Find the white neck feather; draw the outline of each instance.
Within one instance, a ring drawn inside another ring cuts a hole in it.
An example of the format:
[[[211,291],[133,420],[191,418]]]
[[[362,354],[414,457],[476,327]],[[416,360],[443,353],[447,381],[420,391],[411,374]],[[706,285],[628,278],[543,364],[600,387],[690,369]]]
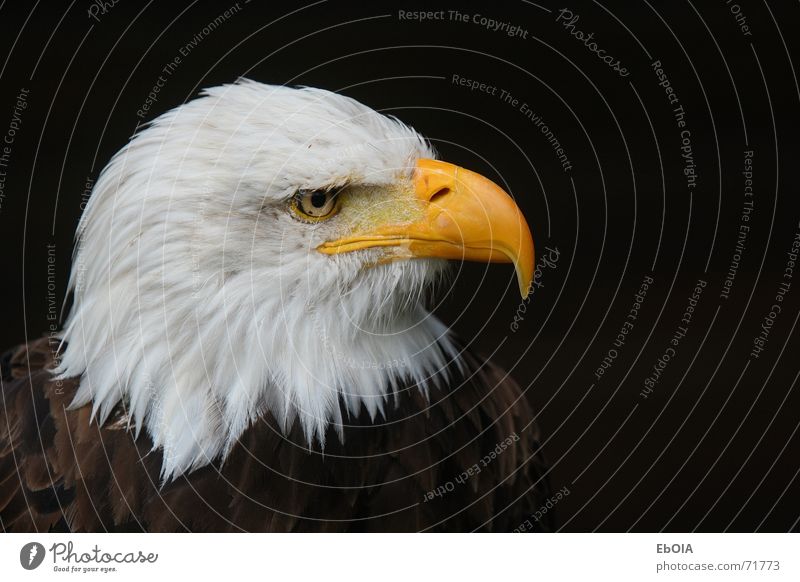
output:
[[[348,413],[355,415],[363,405],[372,418],[383,412],[399,383],[413,382],[423,391],[445,379],[449,364],[458,357],[443,324],[421,307],[408,308],[390,319],[374,319],[375,311],[352,301],[308,306],[293,297],[253,306],[248,275],[226,281],[215,297],[192,298],[179,302],[154,301],[147,292],[138,298],[152,303],[148,309],[138,304],[134,281],[119,281],[107,286],[97,297],[85,298],[73,313],[64,335],[68,344],[58,372],[65,377],[82,376],[74,406],[92,403],[94,416],[100,424],[121,401],[125,404],[132,428],[137,432],[145,426],[155,446],[164,449],[163,477],[171,478],[225,455],[247,427],[261,415],[269,411],[286,430],[299,420],[310,446],[316,441],[322,445],[329,424],[341,433]]]

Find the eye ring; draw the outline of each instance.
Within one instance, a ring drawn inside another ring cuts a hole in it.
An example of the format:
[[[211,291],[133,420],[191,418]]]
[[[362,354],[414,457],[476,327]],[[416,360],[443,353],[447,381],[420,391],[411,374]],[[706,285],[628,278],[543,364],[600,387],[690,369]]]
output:
[[[325,220],[335,215],[339,209],[339,205],[337,200],[338,190],[299,190],[292,198],[290,207],[295,214],[304,221],[311,222],[317,222]]]

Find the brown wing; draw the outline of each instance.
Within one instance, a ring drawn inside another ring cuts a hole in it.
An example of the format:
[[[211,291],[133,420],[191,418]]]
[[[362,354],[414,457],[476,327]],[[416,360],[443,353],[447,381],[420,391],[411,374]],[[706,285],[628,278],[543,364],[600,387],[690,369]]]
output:
[[[55,426],[49,403],[45,396],[50,375],[45,369],[52,361],[47,340],[40,340],[5,353],[0,359],[2,384],[0,408],[0,524],[5,531],[47,531],[55,527],[62,518],[63,511],[71,505],[73,498],[71,492],[65,491],[61,475],[48,460],[56,456],[54,449]]]
[[[403,387],[386,417],[373,422],[365,416],[347,420],[344,445],[332,431],[324,452],[307,449],[297,427],[284,437],[272,418],[266,415],[247,430],[224,463],[215,463],[163,485],[158,479],[161,456],[144,433],[137,439],[126,428],[124,411],[121,407],[102,428],[90,423],[90,407],[67,410],[78,384],[74,381],[54,382],[48,370],[54,362],[50,344],[44,338],[8,353],[2,359],[2,406],[0,410],[0,523],[4,530],[19,531],[467,531],[509,531],[519,526],[550,497],[545,468],[531,411],[518,386],[499,369],[466,353],[466,373],[456,375],[448,389],[433,390],[428,403],[414,386]],[[553,524],[539,521],[535,525],[548,530]]]

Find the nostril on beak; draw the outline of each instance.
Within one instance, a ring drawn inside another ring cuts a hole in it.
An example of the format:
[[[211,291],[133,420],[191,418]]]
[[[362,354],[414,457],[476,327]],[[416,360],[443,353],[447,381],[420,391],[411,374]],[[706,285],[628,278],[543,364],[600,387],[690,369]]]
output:
[[[428,201],[432,203],[436,202],[443,197],[447,195],[451,192],[451,188],[447,187],[442,187],[433,193],[430,197]]]

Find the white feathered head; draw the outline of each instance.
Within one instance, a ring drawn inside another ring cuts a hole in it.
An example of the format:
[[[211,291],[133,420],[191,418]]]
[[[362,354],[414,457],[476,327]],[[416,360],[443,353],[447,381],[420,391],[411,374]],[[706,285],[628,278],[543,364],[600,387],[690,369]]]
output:
[[[426,311],[420,300],[424,290],[442,274],[446,259],[514,262],[524,295],[533,271],[533,245],[528,226],[512,199],[493,183],[473,172],[436,160],[430,147],[414,130],[347,97],[319,89],[272,86],[246,81],[206,90],[201,97],[161,115],[117,153],[99,177],[79,227],[70,287],[75,300],[63,334],[66,345],[57,374],[82,378],[73,406],[92,403],[96,421],[103,423],[115,406],[124,405],[132,430],[145,429],[164,453],[163,476],[167,479],[203,465],[226,453],[253,420],[269,412],[287,429],[299,420],[310,445],[323,442],[329,424],[342,431],[343,415],[365,407],[374,418],[400,382],[415,382],[423,391],[443,378],[458,356],[443,325]]]

